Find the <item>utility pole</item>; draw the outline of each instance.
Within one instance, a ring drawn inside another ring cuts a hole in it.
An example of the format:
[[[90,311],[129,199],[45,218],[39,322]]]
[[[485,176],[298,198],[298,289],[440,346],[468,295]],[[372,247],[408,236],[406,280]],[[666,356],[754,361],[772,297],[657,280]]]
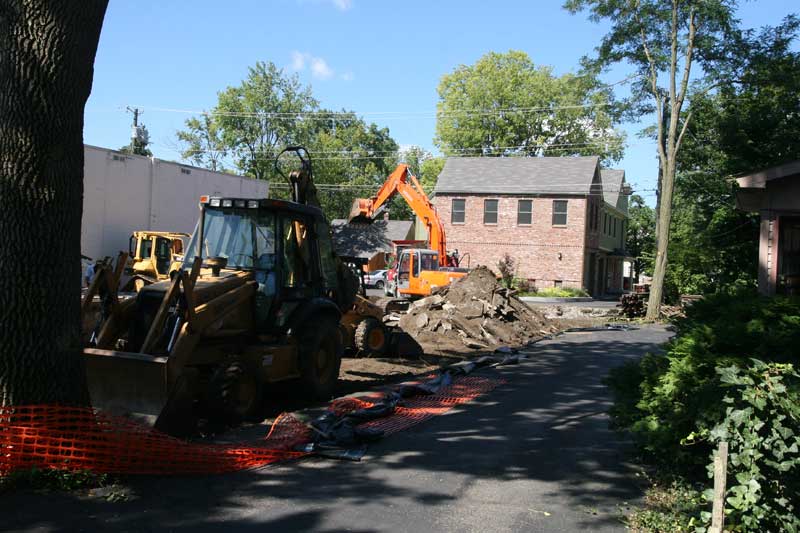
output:
[[[133,114],[133,123],[131,131],[131,142],[126,152],[137,155],[151,156],[152,154],[147,148],[149,141],[149,133],[144,125],[139,126],[139,115],[144,113],[138,108],[125,107],[127,111]]]

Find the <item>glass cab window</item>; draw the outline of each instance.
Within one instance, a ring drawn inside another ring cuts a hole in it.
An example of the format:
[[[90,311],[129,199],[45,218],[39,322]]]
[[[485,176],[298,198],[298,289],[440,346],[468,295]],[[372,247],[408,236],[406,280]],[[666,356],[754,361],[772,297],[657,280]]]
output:
[[[301,287],[311,280],[312,273],[311,264],[311,243],[309,238],[308,227],[301,219],[286,219],[283,223],[283,234],[284,286],[289,287]]]
[[[221,209],[207,209],[204,214],[203,237],[203,258],[220,257],[227,259],[227,268],[266,270],[274,268],[275,259],[275,214],[262,212],[258,210],[238,211],[229,211]],[[185,268],[190,268],[198,252],[200,231],[195,231],[189,244],[184,262]]]
[[[410,253],[403,253],[400,258],[400,261],[398,267],[398,277],[399,281],[408,281],[409,277],[410,267]]]

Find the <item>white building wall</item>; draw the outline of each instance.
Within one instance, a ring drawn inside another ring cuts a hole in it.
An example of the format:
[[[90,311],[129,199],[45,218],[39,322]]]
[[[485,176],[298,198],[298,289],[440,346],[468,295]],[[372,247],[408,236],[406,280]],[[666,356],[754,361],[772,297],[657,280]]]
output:
[[[120,250],[127,250],[130,234],[135,230],[173,231],[191,233],[194,229],[198,216],[198,202],[201,195],[220,195],[247,198],[265,198],[268,194],[268,186],[266,182],[141,156],[128,155],[112,150],[85,145],[84,190],[82,229],[82,254],[94,258],[116,255]]]

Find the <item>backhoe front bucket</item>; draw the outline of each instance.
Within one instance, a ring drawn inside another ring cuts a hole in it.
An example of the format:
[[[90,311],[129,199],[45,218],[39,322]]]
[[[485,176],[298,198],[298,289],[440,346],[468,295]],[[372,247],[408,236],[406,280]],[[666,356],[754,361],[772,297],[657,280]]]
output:
[[[154,357],[146,354],[87,348],[83,350],[86,367],[88,384],[93,407],[100,409],[112,415],[128,417],[167,433],[178,436],[190,433],[194,427],[191,389],[185,377],[178,379],[172,387],[168,386],[166,357]]]

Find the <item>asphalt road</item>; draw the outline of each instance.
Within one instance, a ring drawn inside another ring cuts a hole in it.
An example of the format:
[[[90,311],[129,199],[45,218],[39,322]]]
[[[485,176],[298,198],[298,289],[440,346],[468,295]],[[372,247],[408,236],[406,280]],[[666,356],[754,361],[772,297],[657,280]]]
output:
[[[656,348],[670,336],[661,326],[648,326],[638,330],[571,333],[526,349],[532,360],[516,366],[484,371],[488,375],[502,375],[508,382],[483,397],[372,446],[361,464],[315,459],[223,476],[139,479],[131,482],[133,494],[128,502],[115,503],[74,495],[10,494],[0,498],[0,529],[51,531],[207,531],[454,531],[597,531],[608,532],[625,531],[619,519],[627,504],[641,497],[641,488],[628,461],[629,442],[608,429],[609,396],[601,381],[610,368]]]

